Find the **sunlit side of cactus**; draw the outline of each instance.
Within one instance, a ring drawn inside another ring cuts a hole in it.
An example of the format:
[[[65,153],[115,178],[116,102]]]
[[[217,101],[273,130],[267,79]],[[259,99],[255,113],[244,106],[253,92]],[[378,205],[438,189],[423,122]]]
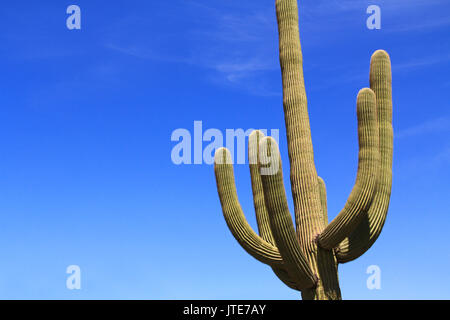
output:
[[[291,288],[301,291],[303,299],[341,299],[337,270],[338,264],[354,260],[367,251],[378,237],[384,224],[389,204],[392,180],[392,161],[393,143],[390,57],[385,51],[379,50],[372,55],[370,67],[370,88],[363,88],[357,96],[357,106],[359,149],[358,169],[355,184],[344,207],[334,220],[328,223],[325,183],[318,175],[315,168],[303,74],[302,59],[298,25],[297,0],[277,0],[276,4],[279,38],[280,61],[283,84],[283,100],[290,166],[290,179],[295,212],[295,227],[288,208],[278,147],[274,139],[265,136],[259,131],[254,131],[249,138],[249,159],[254,203],[259,231],[259,235],[252,230],[243,213],[236,192],[231,155],[226,148],[217,149],[215,156],[215,171],[217,186],[224,217],[231,232],[244,249],[256,259],[270,266],[281,281]],[[274,159],[279,160],[279,169],[273,174],[261,174],[261,167]]]

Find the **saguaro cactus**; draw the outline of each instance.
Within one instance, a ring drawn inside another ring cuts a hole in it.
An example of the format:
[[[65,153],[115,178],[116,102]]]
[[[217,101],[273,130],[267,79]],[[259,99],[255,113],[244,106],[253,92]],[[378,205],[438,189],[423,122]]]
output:
[[[354,260],[368,250],[378,237],[385,222],[391,191],[393,138],[390,59],[386,51],[378,50],[372,55],[370,67],[370,88],[363,88],[357,96],[357,107],[359,150],[358,170],[355,184],[343,209],[332,222],[328,224],[325,183],[317,174],[314,161],[302,66],[302,56],[298,25],[297,0],[276,0],[276,7],[279,35],[279,49],[283,86],[283,100],[290,166],[290,179],[295,212],[295,228],[288,207],[283,181],[278,147],[272,138],[266,137],[259,131],[254,131],[249,138],[249,159],[254,202],[259,232],[258,236],[248,224],[240,206],[235,185],[231,155],[226,148],[217,149],[215,156],[215,172],[218,191],[224,216],[228,226],[235,238],[250,255],[271,267],[280,280],[293,289],[301,291],[303,299],[341,299],[337,270],[338,264]],[[261,174],[261,168],[274,159],[279,161],[279,169],[273,174]]]

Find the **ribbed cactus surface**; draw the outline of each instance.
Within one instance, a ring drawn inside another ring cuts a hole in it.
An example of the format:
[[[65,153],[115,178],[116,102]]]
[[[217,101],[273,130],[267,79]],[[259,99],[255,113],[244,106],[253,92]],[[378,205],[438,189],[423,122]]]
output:
[[[357,110],[359,146],[358,168],[355,184],[344,207],[334,220],[328,223],[325,183],[316,173],[303,74],[303,64],[298,25],[298,9],[296,0],[276,0],[276,7],[279,35],[279,51],[283,85],[283,102],[290,166],[290,179],[295,215],[295,226],[289,209],[283,179],[281,160],[277,144],[273,138],[265,137],[258,129],[250,135],[248,148],[253,196],[259,234],[255,233],[248,223],[240,205],[236,190],[231,155],[226,148],[217,149],[215,156],[215,172],[218,192],[225,220],[234,237],[248,253],[258,260],[270,266],[279,279],[289,287],[301,291],[303,299],[341,299],[337,270],[338,264],[354,260],[368,250],[378,237],[384,224],[389,204],[392,179],[392,156],[393,138],[390,58],[385,51],[379,50],[372,55],[370,70],[370,88],[361,89],[356,100]],[[269,165],[275,166],[274,172],[262,172]]]

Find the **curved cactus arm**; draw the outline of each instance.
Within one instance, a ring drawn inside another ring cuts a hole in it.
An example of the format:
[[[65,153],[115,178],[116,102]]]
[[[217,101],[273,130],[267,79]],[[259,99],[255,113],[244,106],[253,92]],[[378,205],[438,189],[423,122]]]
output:
[[[319,184],[319,191],[321,203],[323,218],[323,224],[324,226],[328,225],[327,203],[326,185],[323,179],[319,176],[318,178]]]
[[[259,142],[265,135],[259,130],[255,130],[250,134],[248,147],[249,163],[253,196],[254,205],[259,233],[262,239],[275,246],[275,244],[270,227],[270,223],[264,199],[264,195],[260,172],[259,171]],[[297,286],[291,279],[287,271],[281,267],[271,267],[276,276],[291,289],[298,290]]]
[[[262,138],[264,138],[264,134],[260,130],[255,130],[250,134],[248,146],[249,162],[251,181],[253,195],[253,199],[257,223],[260,236],[266,241],[273,245],[275,244],[271,231],[269,219],[264,199],[264,195],[260,172],[259,171],[259,143]]]
[[[285,269],[285,268],[276,267],[272,267],[272,269],[275,274],[285,285],[294,290],[300,291],[300,290],[297,286],[297,284],[293,281],[288,273]]]
[[[375,196],[364,218],[352,234],[341,243],[337,251],[337,257],[339,262],[343,263],[354,260],[363,254],[371,247],[378,237],[381,232],[386,218],[389,205],[392,183],[393,132],[392,123],[392,84],[391,65],[390,58],[387,52],[383,50],[377,50],[372,56],[370,70],[370,87],[374,91],[376,96],[379,133],[380,139],[379,143],[380,155],[380,172]]]
[[[364,216],[363,212],[369,207],[375,193],[380,164],[379,145],[379,138],[377,118],[376,98],[374,92],[368,88],[364,88],[358,93],[357,102],[358,133],[359,141],[359,157],[356,181],[351,193],[344,207],[337,216],[323,231],[318,238],[318,242],[321,247],[327,249],[331,249],[339,245],[358,225]]]
[[[232,162],[230,152],[225,148],[219,148],[215,154],[215,170],[216,182],[223,213],[227,224],[234,237],[247,252],[256,259],[271,266],[282,265],[283,261],[277,248],[266,241],[256,234],[246,220],[239,202],[236,190]]]
[[[297,239],[295,230],[289,210],[287,202],[283,180],[281,165],[281,160],[277,144],[273,138],[269,137],[264,137],[260,143],[260,149],[270,151],[270,155],[266,152],[261,152],[261,164],[267,164],[274,165],[273,161],[278,162],[271,174],[261,174],[264,193],[264,197],[269,215],[270,225],[275,242],[283,259],[285,268],[293,281],[297,284],[297,287],[301,290],[314,287],[317,281],[317,277],[312,271],[301,249]]]

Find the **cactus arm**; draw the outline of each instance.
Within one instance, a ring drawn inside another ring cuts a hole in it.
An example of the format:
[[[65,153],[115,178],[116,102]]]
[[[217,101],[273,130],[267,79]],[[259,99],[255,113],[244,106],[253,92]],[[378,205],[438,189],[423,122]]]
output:
[[[357,98],[358,133],[359,139],[359,156],[357,176],[355,184],[349,197],[343,209],[337,216],[325,229],[318,238],[318,242],[321,247],[327,249],[331,249],[339,245],[358,225],[364,216],[363,212],[369,207],[375,193],[380,161],[379,148],[379,139],[377,117],[376,99],[375,94],[371,89],[365,88],[360,91]]]
[[[217,187],[224,217],[229,228],[235,238],[244,249],[252,256],[256,259],[271,266],[282,265],[283,261],[277,248],[266,241],[256,234],[248,223],[244,215],[238,199],[236,190],[232,163],[229,151],[225,148],[219,148],[215,154],[215,165],[214,165]]]
[[[262,239],[275,246],[275,242],[270,229],[270,223],[264,199],[264,195],[260,172],[259,169],[259,142],[265,135],[257,129],[250,134],[248,147],[249,161],[252,188],[254,205],[259,233]],[[291,279],[289,275],[285,269],[281,267],[271,267],[276,276],[286,285],[292,289],[298,290],[297,286]]]
[[[318,179],[319,183],[319,191],[321,203],[322,210],[323,224],[324,226],[328,225],[327,203],[327,201],[326,186],[324,181],[319,175]]]
[[[259,168],[259,142],[265,135],[259,130],[255,130],[250,134],[248,146],[249,164],[250,170],[253,199],[259,234],[262,239],[275,246],[275,243],[270,228],[269,216],[268,215],[264,199],[264,193]],[[291,279],[289,275],[285,269],[281,267],[271,267],[276,276],[285,284],[292,289],[298,290],[295,283]]]
[[[250,172],[252,189],[254,206],[255,210],[259,234],[263,239],[273,245],[275,244],[271,231],[269,219],[264,199],[264,195],[260,172],[259,171],[259,142],[265,135],[257,129],[250,134],[248,147],[249,161]]]
[[[300,290],[297,286],[297,284],[293,281],[292,280],[288,273],[284,268],[276,267],[272,267],[272,269],[275,274],[285,285],[294,290],[300,291]]]
[[[298,238],[302,247],[307,248],[315,237],[323,230],[322,219],[322,212],[318,187],[318,179],[314,161],[313,148],[312,144],[306,95],[303,74],[303,60],[301,48],[298,21],[298,11],[297,0],[276,0],[276,7],[279,35],[279,54],[283,87],[283,101],[290,167],[291,188],[293,197]]]
[[[371,88],[376,94],[379,132],[380,138],[380,175],[378,180],[377,191],[370,207],[365,214],[364,218],[353,233],[341,243],[337,252],[338,262],[343,263],[354,260],[366,252],[373,244],[380,234],[385,222],[389,205],[392,183],[393,132],[392,123],[392,87],[391,64],[389,55],[383,50],[378,50],[372,55],[370,73],[370,84]]]
[[[284,262],[285,268],[290,276],[295,282],[300,290],[315,287],[317,278],[312,271],[299,245],[295,230],[289,210],[287,202],[283,180],[281,165],[281,160],[277,144],[273,138],[269,137],[264,137],[260,143],[260,148],[265,144],[272,150],[271,159],[278,159],[279,165],[278,170],[272,174],[261,175],[264,193],[264,197],[269,215],[270,225],[275,242],[280,252]],[[261,153],[261,163],[267,164],[270,160],[266,152]]]

